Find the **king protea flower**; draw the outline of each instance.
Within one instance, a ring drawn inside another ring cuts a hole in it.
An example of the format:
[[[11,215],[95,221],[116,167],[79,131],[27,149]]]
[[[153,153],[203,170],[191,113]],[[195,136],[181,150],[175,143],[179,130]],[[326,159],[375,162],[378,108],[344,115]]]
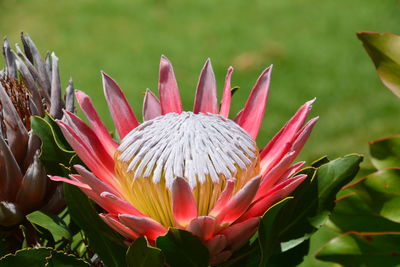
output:
[[[186,230],[199,237],[210,252],[210,263],[214,264],[225,260],[238,248],[244,244],[257,230],[260,218],[270,207],[290,194],[305,178],[305,174],[295,175],[302,167],[305,162],[292,163],[309,136],[318,118],[305,122],[313,101],[306,102],[263,150],[259,150],[255,142],[264,116],[272,67],[265,69],[257,81],[243,110],[232,121],[228,118],[231,101],[231,82],[232,68],[228,68],[221,105],[218,105],[216,83],[210,60],[206,62],[199,79],[193,111],[183,111],[178,88],[173,69],[167,58],[161,57],[160,74],[158,87],[159,99],[150,90],[146,91],[143,107],[144,123],[139,123],[120,88],[110,76],[102,72],[104,92],[120,141],[113,139],[102,122],[89,97],[81,91],[76,91],[76,97],[91,127],[72,113],[65,111],[65,120],[58,122],[67,140],[91,172],[79,165],[74,166],[79,174],[70,175],[71,180],[61,177],[51,177],[57,181],[63,181],[77,186],[106,211],[99,216],[112,228],[130,241],[145,235],[150,244],[154,244],[157,237],[165,234],[170,226]]]
[[[42,59],[38,50],[28,35],[21,34],[25,53],[17,46],[16,54],[11,48],[6,38],[4,42],[3,50],[6,66],[0,73],[0,172],[0,226],[11,226],[22,222],[26,214],[39,209],[49,212],[57,212],[65,205],[62,193],[62,185],[48,180],[46,172],[39,159],[41,144],[40,139],[31,132],[30,117],[34,115],[43,116],[46,111],[56,118],[61,119],[63,115],[62,108],[73,111],[73,104],[74,100],[72,83],[67,90],[66,105],[61,98],[61,87],[58,69],[58,58],[53,54],[47,56],[46,60]]]

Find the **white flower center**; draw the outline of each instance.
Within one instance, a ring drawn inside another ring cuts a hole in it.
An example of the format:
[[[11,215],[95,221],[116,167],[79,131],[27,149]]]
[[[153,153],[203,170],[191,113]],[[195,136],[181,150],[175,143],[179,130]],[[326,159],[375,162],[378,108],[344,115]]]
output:
[[[193,189],[198,183],[203,184],[206,180],[206,175],[210,175],[212,181],[217,184],[222,174],[226,179],[234,177],[237,173],[237,167],[244,169],[252,164],[257,156],[257,148],[255,143],[252,139],[242,128],[232,121],[215,114],[195,114],[191,112],[183,112],[182,114],[170,113],[145,122],[128,134],[123,140],[118,149],[119,154],[118,161],[129,162],[128,169],[134,179],[151,177],[154,183],[159,183],[163,173],[166,180],[167,186],[171,187],[174,177],[185,177]]]

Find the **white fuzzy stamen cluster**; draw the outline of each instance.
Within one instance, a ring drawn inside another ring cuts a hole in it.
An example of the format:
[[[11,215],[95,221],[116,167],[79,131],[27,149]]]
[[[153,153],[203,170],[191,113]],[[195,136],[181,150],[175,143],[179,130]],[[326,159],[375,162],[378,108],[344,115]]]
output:
[[[250,165],[257,156],[257,148],[253,139],[236,123],[217,114],[195,114],[191,112],[184,112],[180,114],[170,113],[145,122],[130,132],[122,141],[118,149],[119,153],[118,160],[129,164],[128,171],[132,173],[132,179],[152,177],[153,183],[159,183],[162,177],[165,177],[167,187],[170,188],[175,177],[185,177],[192,188],[196,187],[197,183],[204,184],[207,174],[213,182],[218,183],[221,175],[228,179],[234,177],[238,168],[243,169]]]

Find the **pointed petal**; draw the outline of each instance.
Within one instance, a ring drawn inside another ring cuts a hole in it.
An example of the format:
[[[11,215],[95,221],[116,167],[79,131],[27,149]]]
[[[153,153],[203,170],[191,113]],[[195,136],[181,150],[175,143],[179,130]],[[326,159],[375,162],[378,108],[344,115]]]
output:
[[[129,203],[109,192],[102,192],[100,195],[101,197],[106,199],[115,205],[117,213],[129,214],[130,215],[141,217],[147,217],[133,206]]]
[[[39,160],[39,153],[37,153],[32,164],[27,170],[22,180],[16,197],[16,201],[24,212],[29,212],[40,207],[44,199],[46,191],[47,182],[47,178],[46,173],[44,168]]]
[[[17,162],[21,162],[26,151],[26,147],[28,140],[28,133],[25,127],[6,92],[2,85],[0,83],[0,101],[2,108],[3,122],[5,125],[8,145]]]
[[[39,75],[35,67],[27,60],[23,61],[16,55],[14,55],[15,59],[15,63],[23,81],[27,88],[28,88],[31,95],[31,99],[38,111],[41,116],[44,114],[43,105],[43,97],[48,105],[50,99],[48,94],[44,91],[40,93],[37,87],[37,83],[41,87],[40,82]],[[25,55],[20,52],[20,56],[25,57]]]
[[[118,145],[112,138],[109,133],[107,129],[100,118],[89,96],[87,96],[83,91],[76,90],[75,93],[78,102],[81,108],[88,120],[99,140],[103,143],[104,147],[108,152],[109,154],[113,156],[115,152]]]
[[[270,166],[277,162],[277,158],[279,158],[285,153],[288,146],[290,147],[299,130],[300,130],[304,123],[310,111],[315,99],[314,99],[307,102],[301,106],[298,110],[279,132],[278,132],[268,144],[261,152],[260,155],[262,171],[266,171],[272,167]]]
[[[209,113],[218,114],[217,91],[215,77],[212,67],[210,59],[208,59],[205,64],[201,72],[196,91],[195,101],[194,108],[194,113],[196,114],[201,112],[206,113],[211,112]]]
[[[245,244],[248,240],[256,231],[258,227],[260,221],[260,217],[256,217],[247,220],[240,223],[236,223],[229,227],[221,231],[219,234],[223,235],[226,237],[228,246],[233,250],[234,250],[240,247]]]
[[[263,119],[269,91],[270,77],[272,69],[272,65],[263,71],[252,90],[247,102],[240,117],[238,124],[250,134],[254,140],[256,139]]]
[[[316,117],[312,119],[300,130],[300,131],[298,135],[297,134],[296,139],[293,144],[292,149],[295,153],[295,157],[299,154],[304,145],[308,139],[315,125],[319,118],[320,117]]]
[[[86,190],[91,190],[90,186],[84,183],[80,182],[76,180],[69,179],[64,177],[56,176],[49,176],[49,177],[52,181],[61,182],[67,183],[78,187],[81,188],[88,189]]]
[[[119,233],[127,239],[132,240],[134,240],[139,237],[139,235],[124,225],[115,218],[116,216],[115,217],[108,214],[99,214],[99,215],[103,220],[106,223],[113,229]]]
[[[210,216],[201,216],[192,220],[187,228],[188,231],[197,236],[202,240],[206,240],[210,239],[213,235],[216,228],[216,219]]]
[[[290,152],[285,155],[279,163],[272,168],[272,170],[265,174],[264,175],[258,191],[254,199],[255,200],[259,199],[260,196],[262,196],[274,186],[284,173],[285,173],[292,162],[294,158],[294,152]]]
[[[145,235],[148,239],[153,240],[155,240],[158,236],[165,235],[167,231],[161,224],[150,218],[148,218],[133,216],[125,214],[121,214],[117,216],[122,223],[133,231],[139,234],[140,236]]]
[[[80,165],[74,165],[73,167],[77,170],[80,175],[80,176],[82,178],[76,179],[90,186],[90,188],[99,194],[103,192],[110,192],[113,194],[118,195],[118,190],[115,190],[113,186],[109,184],[105,183],[98,178],[91,172],[89,171],[84,167]],[[73,174],[72,177],[76,178]]]
[[[193,195],[192,191],[189,185],[186,180],[180,177],[174,179],[172,186],[172,198],[173,214],[176,224],[182,227],[186,227],[193,219],[197,217],[197,209],[196,202]]]
[[[51,85],[50,80],[47,74],[45,63],[41,57],[41,56],[39,51],[31,39],[27,34],[23,33],[21,33],[21,37],[26,55],[32,58],[33,62],[36,67],[41,80],[40,84],[44,86],[43,90],[49,95],[50,95],[51,89]]]
[[[303,167],[306,162],[304,161],[303,161],[295,164],[286,171],[276,183],[277,184],[279,184],[283,182],[288,179],[291,179],[293,175],[299,171]]]
[[[17,70],[15,64],[14,55],[11,51],[11,48],[9,42],[7,38],[4,39],[3,48],[3,53],[6,65],[6,67],[5,72],[8,77],[11,77],[15,79],[17,78]]]
[[[268,210],[268,208],[289,195],[307,176],[303,174],[297,176],[287,180],[277,185],[268,192],[265,196],[258,200],[252,203],[248,210],[244,213],[242,217],[239,218],[237,222],[242,222],[248,219],[253,217],[260,216]]]
[[[67,89],[66,87],[65,98],[65,109],[70,112],[75,113],[74,95],[74,87],[72,78],[70,78],[68,85]]]
[[[51,58],[49,51],[48,53],[47,51],[45,58],[45,67],[47,76],[49,80],[51,80],[52,74],[52,65],[50,57]]]
[[[110,198],[102,197],[99,191],[102,187],[101,183],[97,183],[97,184],[92,181],[90,182],[94,185],[93,189],[90,185],[85,183],[91,180],[79,175],[70,175],[71,180],[63,177],[55,176],[50,177],[51,180],[56,181],[64,182],[79,187],[88,197],[94,201],[106,211],[112,213],[120,213],[126,210],[126,206],[121,207],[121,202],[115,201],[116,196],[111,202]],[[113,195],[112,193],[108,192],[109,194]],[[104,184],[102,188],[105,188]],[[109,195],[104,194],[107,196]]]
[[[103,181],[109,184],[114,184],[114,170],[109,168],[111,166],[105,166],[101,160],[93,151],[87,144],[85,144],[81,137],[76,134],[70,126],[61,121],[56,121],[62,131],[64,136],[73,149],[75,150],[79,157],[86,165],[89,169],[93,170],[94,174]]]
[[[160,102],[156,96],[148,89],[147,88],[145,95],[143,106],[143,117],[145,121],[150,120],[161,115],[162,115],[161,106]]]
[[[14,198],[22,179],[22,174],[20,169],[12,153],[7,145],[0,135],[0,165],[2,172],[0,179],[1,184],[0,191],[1,192],[0,197],[4,200],[14,201]]]
[[[233,67],[229,67],[228,70],[226,77],[223,94],[222,101],[221,100],[220,115],[221,115],[227,118],[229,117],[229,114],[231,102],[231,95],[232,97],[231,88],[231,76],[233,71]]]
[[[107,150],[103,144],[102,139],[98,138],[95,132],[89,127],[78,117],[74,114],[64,110],[65,116],[65,121],[75,132],[92,151],[101,162],[110,169],[114,170],[114,162],[113,158],[115,150],[110,150],[112,149]]]
[[[160,62],[159,82],[158,87],[161,106],[162,114],[165,114],[173,112],[180,114],[182,111],[182,105],[181,101],[178,87],[174,73],[173,68],[169,60],[164,56],[162,56]]]
[[[243,214],[247,209],[250,205],[259,187],[261,176],[256,176],[246,183],[246,185],[237,192],[229,201],[223,209],[217,216],[217,221],[223,224],[229,224],[233,222]]]
[[[56,119],[61,119],[63,114],[62,111],[63,107],[63,103],[61,99],[61,85],[59,72],[58,63],[58,56],[57,58],[53,51],[53,53],[51,54],[52,64],[52,72],[51,89],[51,93],[50,114]]]
[[[139,125],[139,123],[136,118],[126,98],[121,89],[113,79],[102,71],[102,75],[104,92],[108,106],[116,128],[121,139],[123,139],[128,133]]]
[[[16,43],[17,55],[12,51],[13,55],[14,53],[15,62],[23,80],[25,84],[29,89],[35,104],[39,107],[42,113],[42,107],[41,109],[42,101],[42,95],[46,100],[49,104],[50,97],[48,92],[42,88],[47,88],[47,84],[42,78],[37,69],[33,64],[21,50]],[[40,89],[37,87],[39,85]]]
[[[225,206],[231,197],[233,192],[235,183],[235,179],[230,179],[228,180],[224,190],[221,194],[214,207],[209,213],[210,216],[212,216],[216,217],[221,211]]]

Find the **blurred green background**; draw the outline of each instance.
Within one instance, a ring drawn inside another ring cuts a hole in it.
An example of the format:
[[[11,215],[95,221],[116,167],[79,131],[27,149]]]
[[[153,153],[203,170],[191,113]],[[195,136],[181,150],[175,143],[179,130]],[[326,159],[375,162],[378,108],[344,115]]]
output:
[[[372,63],[354,33],[363,30],[400,33],[400,2],[396,0],[379,1],[375,0],[263,0],[255,1],[233,0],[211,0],[191,1],[169,0],[114,1],[98,0],[66,1],[0,0],[0,35],[9,37],[11,43],[20,42],[19,35],[22,30],[29,33],[41,51],[54,50],[60,59],[62,80],[65,87],[69,76],[73,77],[77,89],[86,90],[111,128],[112,123],[103,97],[99,70],[103,70],[115,78],[125,92],[136,113],[140,116],[145,88],[157,89],[159,57],[163,53],[173,62],[185,109],[191,109],[199,73],[205,60],[210,56],[216,73],[220,96],[227,67],[234,66],[233,85],[238,85],[242,88],[234,97],[231,117],[242,108],[253,84],[264,67],[274,64],[269,102],[265,118],[258,142],[260,146],[264,145],[304,101],[318,97],[311,115],[320,115],[320,120],[301,157],[310,160],[324,154],[333,157],[353,152],[366,153],[368,140],[399,133],[400,102],[378,80]]]

